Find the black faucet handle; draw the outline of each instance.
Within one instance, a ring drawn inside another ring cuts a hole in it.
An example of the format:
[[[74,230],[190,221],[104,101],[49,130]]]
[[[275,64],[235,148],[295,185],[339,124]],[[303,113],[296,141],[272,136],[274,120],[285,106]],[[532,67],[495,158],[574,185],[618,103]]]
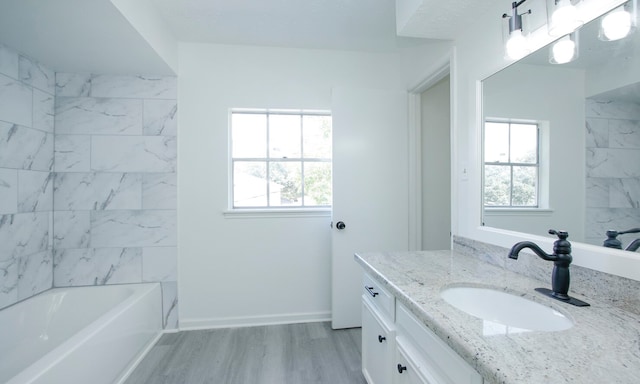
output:
[[[640,233],[640,228],[639,228],[628,229],[630,230],[621,231],[617,232],[617,234],[621,234],[636,233]],[[607,231],[607,235],[608,233],[610,231]]]
[[[567,231],[558,231],[553,229],[549,229],[548,233],[553,235],[557,235],[560,240],[565,240],[567,239],[569,235]]]
[[[605,247],[618,249],[622,249],[622,245],[621,241],[617,239],[617,237],[620,233],[620,232],[613,230],[607,230],[606,233],[607,239],[604,240],[603,245]]]
[[[558,255],[562,254],[567,255],[571,255],[571,243],[567,239],[569,235],[567,231],[557,231],[553,229],[549,229],[549,234],[557,235],[559,240],[555,240],[553,250],[554,250],[554,254]]]

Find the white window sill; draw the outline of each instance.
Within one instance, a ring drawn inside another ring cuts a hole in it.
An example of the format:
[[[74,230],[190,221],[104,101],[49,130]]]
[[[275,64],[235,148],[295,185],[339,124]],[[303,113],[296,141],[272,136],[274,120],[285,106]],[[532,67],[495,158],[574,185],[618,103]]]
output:
[[[244,219],[267,218],[298,218],[321,217],[331,217],[332,209],[328,207],[326,208],[301,208],[279,209],[232,209],[223,211],[223,216],[228,219]]]
[[[524,214],[534,215],[539,216],[550,216],[554,213],[553,209],[547,208],[492,208],[484,207],[484,216],[520,216]]]

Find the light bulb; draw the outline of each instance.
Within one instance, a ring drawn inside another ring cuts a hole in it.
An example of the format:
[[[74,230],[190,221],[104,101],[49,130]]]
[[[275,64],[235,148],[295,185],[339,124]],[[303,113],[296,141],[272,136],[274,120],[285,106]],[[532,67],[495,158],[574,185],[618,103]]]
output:
[[[506,45],[506,53],[509,58],[514,60],[518,60],[522,58],[527,55],[530,51],[526,37],[523,35],[521,30],[515,30],[511,33]]]
[[[631,30],[632,25],[631,14],[622,8],[620,8],[606,15],[601,22],[601,35],[605,38],[602,40],[607,40],[612,41],[621,39],[627,36]]]
[[[567,38],[559,41],[554,44],[552,48],[553,61],[558,64],[564,64],[569,62],[573,60],[575,55],[575,42],[570,39],[571,38]]]
[[[551,21],[549,29],[549,34],[553,36],[559,36],[571,33],[583,24],[582,20],[580,20],[578,9],[573,5],[572,5],[570,0],[559,0],[555,9],[551,17]]]

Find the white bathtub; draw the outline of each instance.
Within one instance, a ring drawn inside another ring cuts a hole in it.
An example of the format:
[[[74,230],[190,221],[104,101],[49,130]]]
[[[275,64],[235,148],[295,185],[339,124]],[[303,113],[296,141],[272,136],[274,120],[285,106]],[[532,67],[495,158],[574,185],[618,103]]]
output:
[[[15,384],[37,383],[41,384],[74,383],[111,384],[120,380],[140,356],[156,340],[162,329],[161,289],[158,283],[88,287],[58,288],[50,290],[0,311],[0,383]]]

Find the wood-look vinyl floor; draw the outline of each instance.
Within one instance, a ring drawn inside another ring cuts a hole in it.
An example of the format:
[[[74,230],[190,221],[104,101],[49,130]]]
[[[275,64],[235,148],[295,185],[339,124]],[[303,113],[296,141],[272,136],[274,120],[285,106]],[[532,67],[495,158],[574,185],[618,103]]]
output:
[[[361,372],[361,329],[332,330],[329,322],[315,323],[191,331],[163,335],[127,380],[125,384],[302,384],[308,383],[345,384],[367,384]]]

